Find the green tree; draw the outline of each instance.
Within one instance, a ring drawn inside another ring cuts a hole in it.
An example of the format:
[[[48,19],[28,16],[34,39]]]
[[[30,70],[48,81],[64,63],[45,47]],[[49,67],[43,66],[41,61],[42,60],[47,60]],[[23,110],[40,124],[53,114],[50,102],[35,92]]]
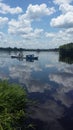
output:
[[[67,56],[73,57],[73,43],[68,43],[70,44],[66,44],[59,47],[59,50],[60,56],[66,57]]]
[[[59,47],[59,61],[61,61],[71,64],[73,63],[73,43],[68,43],[70,44],[66,44]]]

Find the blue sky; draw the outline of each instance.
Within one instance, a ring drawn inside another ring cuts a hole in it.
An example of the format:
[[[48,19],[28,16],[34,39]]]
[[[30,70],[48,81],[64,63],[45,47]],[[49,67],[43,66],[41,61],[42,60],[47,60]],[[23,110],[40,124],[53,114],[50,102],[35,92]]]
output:
[[[33,48],[54,48],[58,47],[63,44],[70,43],[68,42],[73,42],[73,0],[0,0],[0,47],[14,47]]]

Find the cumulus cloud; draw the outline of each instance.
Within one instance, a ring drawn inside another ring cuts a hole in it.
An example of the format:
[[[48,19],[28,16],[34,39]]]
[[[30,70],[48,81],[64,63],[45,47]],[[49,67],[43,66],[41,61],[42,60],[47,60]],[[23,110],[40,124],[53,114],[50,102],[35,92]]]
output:
[[[18,21],[17,21],[13,19],[9,22],[9,27],[8,32],[12,34],[21,34],[21,35],[26,33],[26,34],[32,30],[31,26],[30,21],[26,20],[27,19],[21,20],[23,19],[18,19]]]
[[[73,34],[73,28],[69,28],[67,29],[68,28],[61,30],[55,33],[50,32],[46,32],[45,35],[48,40],[50,39],[50,43],[53,44],[55,40],[56,45],[55,43],[56,47],[59,47],[61,43],[62,44],[68,43],[73,41],[73,36],[72,38]]]
[[[4,46],[5,48],[5,44],[8,43],[7,38],[5,34],[6,33],[0,32],[0,46]]]
[[[14,20],[14,19],[9,22],[9,27],[8,32],[11,34],[18,35],[26,39],[39,38],[41,34],[43,31],[43,29],[39,29],[37,28],[33,30],[33,28],[31,26],[30,20],[29,22],[27,19],[23,19],[25,20],[19,18],[19,20],[18,21]]]
[[[46,32],[45,35],[47,37],[51,38],[55,36],[55,33],[50,33]]]
[[[22,37],[29,40],[32,39],[36,39],[40,38],[41,34],[43,33],[43,29],[39,29],[37,27],[36,29],[26,34],[23,34]]]
[[[0,32],[0,39],[1,41],[4,37],[4,33],[2,32]]]
[[[33,30],[32,22],[36,21],[39,22],[38,20],[41,20],[43,17],[48,16],[54,13],[55,11],[56,10],[52,7],[50,8],[45,4],[44,3],[39,5],[38,4],[34,5],[30,4],[27,8],[27,9],[25,13],[21,15],[19,15],[17,20],[15,19],[11,19],[11,21],[9,21],[8,26],[8,33],[12,35],[13,33],[13,35],[17,35],[21,37],[25,40],[31,40],[33,41],[39,38],[41,39],[43,35],[42,35],[44,32],[45,31],[41,28],[37,28],[36,26]]]
[[[39,4],[34,5],[30,4],[27,9],[26,12],[26,17],[32,20],[39,20],[41,17],[50,15],[54,13],[55,11],[54,7],[48,8],[46,4],[42,3],[44,4],[38,5]]]
[[[59,8],[59,10],[61,10],[63,14],[64,12],[64,14],[68,12],[73,12],[73,6],[68,4],[61,4]]]
[[[51,21],[50,25],[53,27],[67,28],[73,27],[73,12],[69,12],[65,14],[63,14],[61,15],[56,18],[53,18]]]
[[[22,15],[18,17],[18,20],[12,19],[13,20],[9,21],[8,26],[9,24],[8,32],[11,34],[18,35],[24,38],[25,39],[30,39],[39,38],[43,31],[43,29],[39,29],[37,28],[33,29],[31,25],[31,20],[30,20],[26,17],[23,16],[25,15]]]
[[[51,22],[50,23],[51,26],[54,27],[65,28],[69,28],[73,27],[73,5],[71,5],[71,3],[73,0],[54,0],[54,3],[59,5],[59,11],[61,11],[61,15],[57,16],[56,18],[52,18]]]
[[[12,8],[8,5],[5,4],[1,2],[0,5],[0,13],[5,14],[9,13],[12,14],[18,14],[23,12],[21,8],[19,7]]]
[[[54,3],[59,5],[62,4],[71,3],[73,0],[54,0]]]
[[[66,30],[66,33],[68,33],[72,35],[73,35],[73,28],[70,28]]]
[[[1,28],[6,24],[8,23],[8,18],[6,17],[0,17],[0,28]]]

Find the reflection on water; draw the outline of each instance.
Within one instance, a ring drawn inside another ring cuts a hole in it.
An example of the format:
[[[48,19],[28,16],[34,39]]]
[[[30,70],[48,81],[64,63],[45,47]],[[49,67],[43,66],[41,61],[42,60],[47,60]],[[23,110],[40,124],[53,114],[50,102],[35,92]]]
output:
[[[24,87],[26,88],[29,98],[30,98],[37,101],[37,102],[33,107],[31,106],[30,108],[31,112],[30,117],[35,121],[36,119],[38,127],[37,128],[38,130],[42,129],[43,130],[73,130],[73,64],[69,64],[61,62],[58,61],[59,57],[59,54],[56,52],[45,52],[37,53],[33,52],[36,56],[37,54],[39,58],[38,60],[33,62],[29,62],[24,59],[20,61],[16,59],[11,59],[11,56],[13,53],[10,54],[1,52],[0,57],[0,79],[8,79],[10,83],[11,82],[15,82],[20,84]],[[39,124],[39,121],[43,122],[45,123],[40,126]],[[24,55],[29,54],[29,52],[24,52]]]
[[[73,57],[71,56],[61,56],[60,54],[59,59],[59,61],[65,62],[71,64],[73,64]]]

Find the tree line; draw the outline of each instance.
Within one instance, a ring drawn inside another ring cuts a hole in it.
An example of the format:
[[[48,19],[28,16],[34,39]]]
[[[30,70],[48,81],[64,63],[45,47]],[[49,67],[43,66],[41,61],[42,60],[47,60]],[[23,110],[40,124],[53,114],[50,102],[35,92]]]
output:
[[[68,43],[70,44],[66,44],[59,47],[59,51],[61,56],[63,55],[64,56],[68,56],[73,57],[73,43]]]
[[[73,43],[68,43],[70,44],[66,44],[59,47],[59,61],[61,61],[71,64],[73,63]]]

